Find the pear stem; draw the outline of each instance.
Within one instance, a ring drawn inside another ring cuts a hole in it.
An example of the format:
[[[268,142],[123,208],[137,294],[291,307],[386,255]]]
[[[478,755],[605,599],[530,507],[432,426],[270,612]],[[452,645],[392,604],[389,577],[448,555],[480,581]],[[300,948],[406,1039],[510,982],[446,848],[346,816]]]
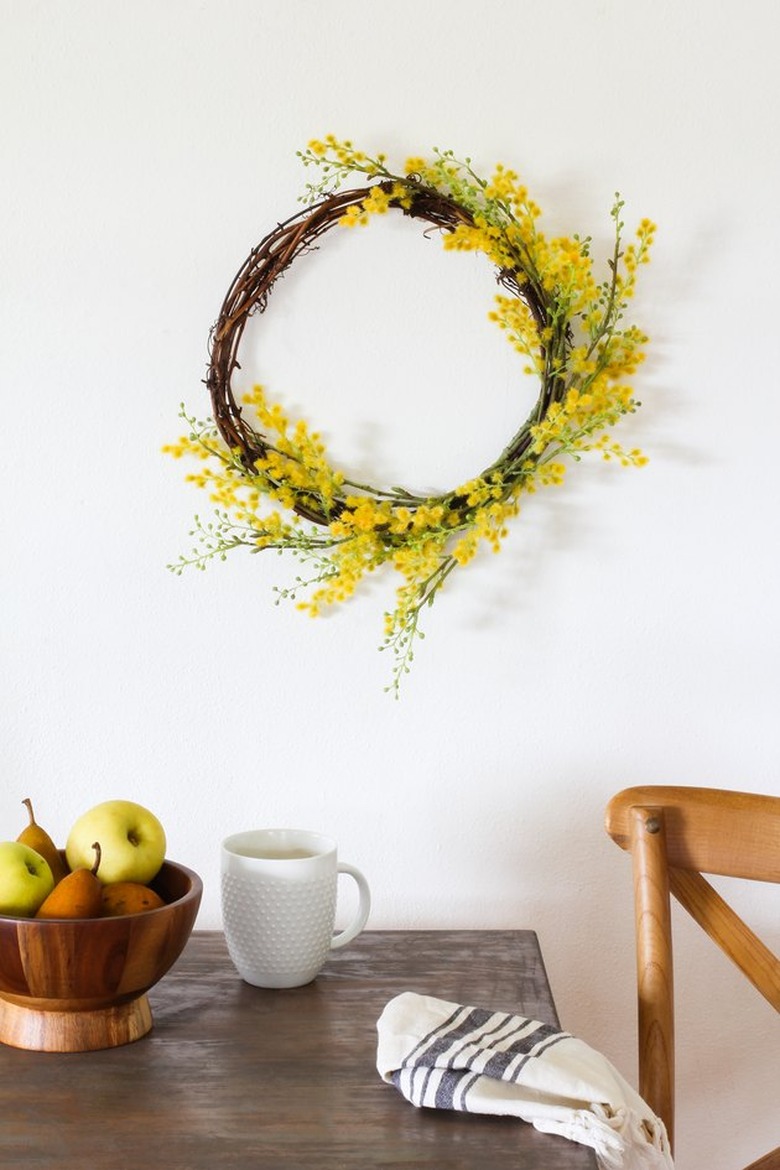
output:
[[[36,823],[31,798],[27,797],[22,802],[27,808],[29,816],[30,825],[35,827]]]
[[[100,864],[102,853],[100,844],[96,842],[92,844],[92,848],[95,852],[95,861],[91,869],[92,876],[97,876],[97,872]]]

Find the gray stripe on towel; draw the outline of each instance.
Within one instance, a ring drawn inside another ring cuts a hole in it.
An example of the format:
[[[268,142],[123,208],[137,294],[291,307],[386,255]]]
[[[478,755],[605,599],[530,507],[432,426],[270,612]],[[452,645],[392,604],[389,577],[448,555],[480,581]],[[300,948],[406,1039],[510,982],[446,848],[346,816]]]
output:
[[[497,1051],[482,1067],[483,1075],[499,1079],[504,1079],[508,1069],[516,1062],[516,1066],[512,1068],[511,1074],[507,1079],[514,1080],[529,1059],[537,1057],[548,1048],[563,1039],[569,1038],[569,1034],[547,1024],[540,1024],[535,1030],[520,1037]]]

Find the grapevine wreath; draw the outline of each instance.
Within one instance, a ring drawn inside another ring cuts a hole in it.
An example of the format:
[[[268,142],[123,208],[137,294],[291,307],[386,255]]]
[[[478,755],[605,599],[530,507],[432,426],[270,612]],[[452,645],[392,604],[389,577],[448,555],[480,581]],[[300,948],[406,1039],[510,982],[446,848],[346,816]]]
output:
[[[390,690],[396,692],[412,660],[423,607],[431,604],[453,570],[468,563],[483,543],[497,552],[524,493],[563,480],[563,460],[593,450],[626,466],[647,462],[639,449],[626,450],[612,439],[609,429],[638,405],[627,381],[644,357],[645,334],[623,320],[642,263],[646,263],[656,227],[642,219],[632,242],[623,245],[622,199],[613,203],[614,245],[601,282],[594,276],[590,237],[546,237],[539,228],[540,211],[514,172],[498,164],[488,180],[450,151],[434,151],[432,159],[410,158],[400,174],[390,170],[384,155],[371,156],[330,135],[298,153],[305,167],[319,167],[320,182],[308,183],[301,210],[267,234],[252,251],[231,284],[211,334],[208,376],[213,419],[203,423],[181,409],[189,433],[164,449],[175,456],[196,455],[204,462],[188,479],[208,491],[218,510],[211,522],[195,521],[196,548],[169,568],[178,573],[190,564],[202,569],[234,548],[288,550],[311,567],[309,575],[276,592],[312,614],[350,597],[365,574],[389,563],[401,576],[394,610],[385,614],[384,644],[396,656]],[[331,229],[359,225],[393,211],[440,231],[445,249],[482,251],[495,266],[499,291],[490,315],[539,380],[539,395],[532,410],[495,461],[472,479],[432,497],[399,487],[379,487],[356,482],[330,464],[321,441],[302,420],[293,423],[259,385],[236,398],[233,384],[243,332],[252,313],[265,312],[275,282]],[[355,173],[366,175],[369,185],[342,191],[343,180]]]

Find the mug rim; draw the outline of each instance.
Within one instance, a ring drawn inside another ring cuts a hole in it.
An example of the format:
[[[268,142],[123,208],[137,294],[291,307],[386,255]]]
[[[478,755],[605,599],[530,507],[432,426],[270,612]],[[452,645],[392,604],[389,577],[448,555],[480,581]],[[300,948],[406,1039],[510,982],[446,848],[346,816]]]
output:
[[[229,835],[222,840],[221,847],[223,853],[233,857],[238,857],[270,864],[310,863],[337,853],[337,842],[328,835],[312,830],[283,827],[265,828],[244,830]],[[269,856],[240,850],[235,846],[239,841],[263,838],[268,840],[292,838],[289,843],[293,847],[296,842],[311,848],[312,856],[290,858]]]

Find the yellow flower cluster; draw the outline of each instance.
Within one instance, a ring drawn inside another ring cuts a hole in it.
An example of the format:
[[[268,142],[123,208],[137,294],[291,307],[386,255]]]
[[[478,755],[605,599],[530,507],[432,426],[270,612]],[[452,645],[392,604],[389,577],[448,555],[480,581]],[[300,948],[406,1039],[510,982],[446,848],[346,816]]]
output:
[[[453,547],[452,555],[459,565],[466,565],[476,554],[480,545],[484,540],[495,554],[500,551],[501,542],[508,534],[507,522],[519,513],[519,503],[517,498],[523,486],[519,484],[513,488],[513,496],[506,500],[499,501],[477,508],[473,515],[471,526],[466,533]]]
[[[489,319],[497,324],[517,352],[530,359],[530,364],[524,367],[524,373],[541,375],[544,368],[544,344],[550,340],[551,332],[549,328],[541,331],[531,310],[526,302],[517,298],[497,294],[494,298],[497,308],[488,314]]]
[[[253,407],[264,433],[273,433],[275,437],[263,456],[255,460],[255,468],[266,484],[267,494],[287,508],[293,509],[301,500],[313,505],[327,517],[331,512],[344,483],[344,474],[331,468],[319,435],[310,432],[304,420],[298,420],[291,429],[289,420],[279,405],[269,403],[263,386],[257,385],[243,397],[244,404]]]
[[[359,166],[368,173],[375,173],[374,166],[380,167],[386,157],[380,154],[376,160],[371,159],[363,152],[355,149],[351,141],[347,139],[341,142],[333,135],[329,134],[323,140],[313,139],[308,143],[308,150],[319,159],[323,159],[330,154],[342,165],[351,167],[355,165]]]
[[[369,195],[361,202],[350,205],[339,220],[340,225],[348,227],[363,226],[368,225],[370,215],[385,214],[393,206],[408,208],[411,204],[412,195],[402,183],[395,182],[388,192],[378,185],[371,189]]]

